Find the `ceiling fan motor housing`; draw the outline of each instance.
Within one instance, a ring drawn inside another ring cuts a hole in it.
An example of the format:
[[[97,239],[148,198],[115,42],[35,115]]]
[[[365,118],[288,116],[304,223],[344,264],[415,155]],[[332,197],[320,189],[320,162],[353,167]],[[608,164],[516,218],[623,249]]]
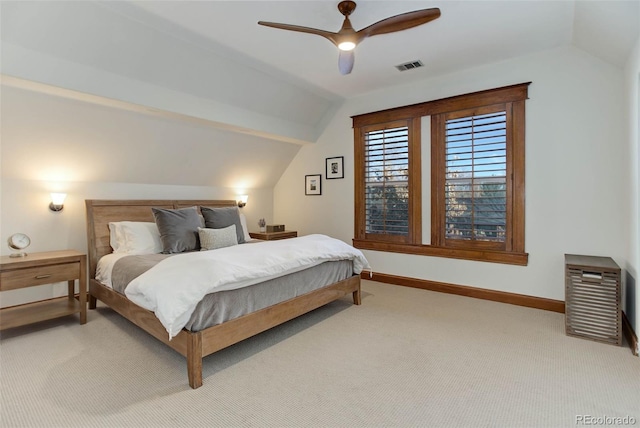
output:
[[[338,4],[338,9],[342,15],[347,16],[348,16],[354,11],[356,7],[356,3],[353,1],[343,1]]]

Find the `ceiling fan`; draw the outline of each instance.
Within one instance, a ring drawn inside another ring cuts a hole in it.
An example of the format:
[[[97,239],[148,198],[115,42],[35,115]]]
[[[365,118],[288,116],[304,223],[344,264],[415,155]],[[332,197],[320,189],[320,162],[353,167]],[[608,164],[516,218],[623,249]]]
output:
[[[352,1],[341,1],[338,5],[338,9],[345,18],[341,29],[338,33],[307,27],[272,22],[258,21],[259,25],[299,32],[319,35],[327,39],[340,49],[338,65],[341,74],[345,75],[351,73],[354,63],[354,48],[365,38],[377,35],[395,32],[418,26],[427,23],[440,17],[440,10],[436,8],[418,10],[397,15],[384,19],[356,32],[350,23],[349,16],[356,8],[356,3]]]

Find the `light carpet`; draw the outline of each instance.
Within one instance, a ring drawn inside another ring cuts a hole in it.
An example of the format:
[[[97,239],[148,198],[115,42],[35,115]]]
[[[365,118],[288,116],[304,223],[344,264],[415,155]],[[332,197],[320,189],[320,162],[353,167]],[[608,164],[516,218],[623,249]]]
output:
[[[627,345],[618,347],[564,335],[564,314],[367,281],[363,281],[363,305],[354,306],[347,297],[203,359],[203,387],[193,391],[188,386],[185,359],[103,305],[88,313],[88,323],[82,326],[72,317],[3,332],[0,341],[0,424],[4,427],[50,426],[61,427],[228,427],[575,427],[590,418],[626,418],[640,427],[640,358],[634,357]]]

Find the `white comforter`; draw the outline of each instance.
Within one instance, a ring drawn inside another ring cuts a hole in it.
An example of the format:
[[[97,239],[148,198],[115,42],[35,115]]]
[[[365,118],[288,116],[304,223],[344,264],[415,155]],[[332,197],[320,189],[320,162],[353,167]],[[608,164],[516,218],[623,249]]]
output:
[[[352,260],[355,275],[371,268],[362,252],[339,240],[323,235],[316,234],[290,239],[235,246],[208,251],[186,253],[167,258],[129,283],[125,291],[126,296],[137,305],[154,312],[169,334],[170,339],[177,335],[186,324],[198,303],[208,293],[239,288],[298,271],[314,266],[326,261]]]

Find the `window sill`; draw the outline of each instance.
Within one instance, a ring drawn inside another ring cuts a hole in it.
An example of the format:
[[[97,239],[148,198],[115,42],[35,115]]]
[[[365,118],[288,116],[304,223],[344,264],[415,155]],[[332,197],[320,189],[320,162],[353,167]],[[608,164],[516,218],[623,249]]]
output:
[[[353,246],[359,249],[388,252],[392,252],[419,255],[450,258],[497,263],[524,266],[528,265],[528,253],[521,253],[487,250],[457,249],[424,245],[401,244],[385,242],[365,240],[353,239]]]

